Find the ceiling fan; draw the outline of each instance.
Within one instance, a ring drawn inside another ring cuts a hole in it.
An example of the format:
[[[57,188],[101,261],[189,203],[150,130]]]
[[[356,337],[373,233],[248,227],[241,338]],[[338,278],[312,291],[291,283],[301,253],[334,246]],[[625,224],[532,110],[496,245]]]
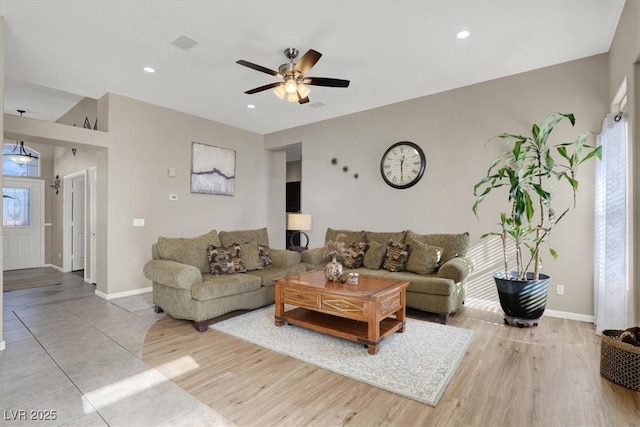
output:
[[[312,49],[308,50],[299,60],[297,63],[293,60],[298,56],[299,52],[296,48],[288,48],[284,50],[284,55],[289,59],[289,63],[281,64],[277,71],[243,60],[236,61],[236,63],[261,72],[275,76],[282,77],[283,81],[272,83],[246,91],[245,94],[254,94],[266,90],[273,89],[277,96],[282,99],[287,95],[288,102],[296,102],[303,104],[309,102],[309,94],[310,90],[307,85],[323,86],[328,87],[349,87],[350,80],[318,77],[306,77],[305,75],[319,60],[322,54]]]

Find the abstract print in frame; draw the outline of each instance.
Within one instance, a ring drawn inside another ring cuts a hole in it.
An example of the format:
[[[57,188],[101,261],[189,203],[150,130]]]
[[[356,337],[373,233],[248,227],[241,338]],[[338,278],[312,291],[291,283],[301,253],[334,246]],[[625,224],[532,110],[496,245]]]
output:
[[[192,142],[191,193],[199,193],[234,196],[235,190],[235,162],[236,152],[234,150],[211,146],[195,142]]]

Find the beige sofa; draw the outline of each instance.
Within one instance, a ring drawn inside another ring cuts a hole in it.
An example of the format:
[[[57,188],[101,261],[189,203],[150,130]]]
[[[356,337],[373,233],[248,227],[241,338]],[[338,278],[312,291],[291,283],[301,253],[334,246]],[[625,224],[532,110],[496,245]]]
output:
[[[368,247],[363,259],[363,265],[357,268],[344,268],[348,272],[357,272],[363,276],[383,277],[409,281],[407,292],[407,307],[438,314],[440,323],[446,324],[449,315],[456,312],[464,302],[466,291],[466,280],[471,271],[471,263],[466,257],[469,241],[469,234],[434,234],[420,235],[410,230],[395,232],[381,232],[342,230],[336,230],[329,228],[326,233],[325,243],[330,240],[335,241],[340,233],[347,236],[340,239],[348,247],[353,244],[360,249]],[[390,265],[383,269],[384,257],[389,241],[410,245],[407,264],[404,271],[392,272],[394,266]],[[329,259],[325,257],[323,248],[308,249],[301,254],[302,263],[309,270],[323,269]],[[349,265],[353,259],[343,263]]]
[[[153,282],[153,300],[157,312],[165,311],[170,316],[179,319],[186,319],[194,321],[194,326],[201,332],[206,330],[208,320],[235,310],[257,308],[274,303],[274,279],[306,271],[304,265],[300,264],[300,254],[296,252],[269,248],[267,228],[255,230],[225,231],[218,232],[214,230],[204,235],[192,238],[171,238],[159,237],[158,242],[152,245],[152,259],[146,263],[143,270],[146,277]],[[211,274],[212,268],[208,258],[208,249],[210,245],[216,247],[216,255],[221,249],[223,254],[228,255],[230,247],[235,249],[234,255],[239,255],[231,263],[225,262],[220,268],[219,263],[214,266],[221,275]],[[246,272],[229,274],[225,269],[240,270],[241,264],[246,268]]]

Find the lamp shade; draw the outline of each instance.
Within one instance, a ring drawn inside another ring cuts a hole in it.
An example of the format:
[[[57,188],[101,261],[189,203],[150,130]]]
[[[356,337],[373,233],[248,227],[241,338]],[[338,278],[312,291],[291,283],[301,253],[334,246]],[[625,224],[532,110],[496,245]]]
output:
[[[292,230],[307,231],[312,229],[312,216],[309,214],[294,214],[290,213],[288,216],[287,225],[287,229]]]

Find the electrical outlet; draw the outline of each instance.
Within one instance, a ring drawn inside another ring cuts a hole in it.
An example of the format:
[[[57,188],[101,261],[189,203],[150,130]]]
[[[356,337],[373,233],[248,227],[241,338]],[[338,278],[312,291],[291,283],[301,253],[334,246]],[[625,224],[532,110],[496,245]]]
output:
[[[559,283],[556,287],[556,291],[557,295],[564,295],[565,291],[565,286],[560,284]]]
[[[143,219],[133,219],[133,226],[137,227],[141,227],[145,226],[145,220]]]

